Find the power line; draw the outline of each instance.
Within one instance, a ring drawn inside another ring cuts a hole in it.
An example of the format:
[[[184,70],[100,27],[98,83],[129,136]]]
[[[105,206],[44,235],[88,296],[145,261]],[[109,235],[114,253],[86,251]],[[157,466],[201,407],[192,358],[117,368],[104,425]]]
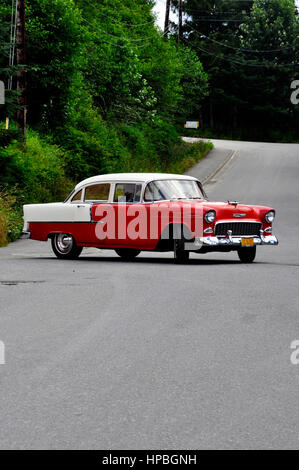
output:
[[[186,14],[188,14],[188,12],[209,13],[207,14],[216,15],[224,15],[237,14],[235,13],[240,14],[240,11],[239,13],[235,11],[216,11],[212,9],[210,10],[198,10],[186,8],[185,13]]]
[[[202,18],[197,18],[196,21],[205,22],[219,22],[223,23],[234,22],[244,22],[244,20],[245,18],[240,19],[226,18],[218,18],[204,17],[200,17]]]
[[[110,42],[98,37],[95,38],[102,42],[106,44],[108,44],[115,47],[133,49],[141,48],[146,47],[148,46],[148,42],[147,44],[137,45],[122,45]]]
[[[204,38],[208,40],[224,47],[243,52],[258,53],[265,53],[280,52],[280,51],[292,49],[298,47],[296,46],[292,46],[276,49],[270,49],[260,50],[250,49],[240,48],[233,46],[229,45],[214,39],[206,35],[197,29],[192,26],[185,24],[185,26],[186,26],[202,35]]]
[[[281,65],[273,63],[262,64],[260,63],[254,63],[256,64],[245,62],[239,61],[229,58],[217,55],[200,47],[200,46],[195,47],[191,45],[184,39],[183,40],[187,46],[195,50],[199,50],[209,55],[221,60],[225,60],[225,61],[239,65],[245,66],[266,68],[271,67],[277,68],[298,66],[299,64],[299,63],[295,62],[296,63],[281,64]]]
[[[99,28],[99,31],[113,38],[114,38],[125,41],[132,42],[138,42],[151,40],[153,36],[150,36],[145,38],[131,39],[123,37],[120,37],[118,36],[105,31]]]
[[[137,48],[147,47],[149,43],[139,45],[135,45],[129,44],[130,45],[125,45],[113,43],[104,39],[103,38],[96,35],[94,37],[98,40],[102,42],[110,45],[115,47],[132,49]],[[118,39],[124,41],[135,41],[133,42],[142,41],[144,42],[152,40],[155,36],[151,36],[147,38],[134,39],[130,40],[126,38],[118,37],[120,36],[113,35],[107,32],[100,30],[101,31],[105,34],[106,34],[116,39]],[[91,26],[96,27],[93,24],[84,18],[81,19]],[[168,33],[162,33],[161,37],[165,36]],[[157,34],[159,34],[158,32],[157,30]]]
[[[130,39],[123,37],[118,36],[110,33],[99,28],[98,29],[99,31],[111,37],[121,40],[131,42],[135,42],[146,41],[152,39],[153,36],[151,36],[144,38],[134,39]],[[96,26],[84,18],[82,18],[84,22],[85,22],[91,26],[95,27],[93,26]]]

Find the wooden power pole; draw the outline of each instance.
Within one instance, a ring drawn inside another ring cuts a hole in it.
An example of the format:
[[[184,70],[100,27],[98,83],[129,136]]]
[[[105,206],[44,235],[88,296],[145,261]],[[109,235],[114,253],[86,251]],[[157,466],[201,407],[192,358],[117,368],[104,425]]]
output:
[[[17,16],[16,39],[16,50],[17,64],[19,67],[17,75],[17,90],[19,94],[18,99],[18,103],[17,120],[18,128],[22,133],[26,143],[26,112],[27,98],[26,67],[26,45],[25,22],[25,0],[17,0]]]
[[[179,22],[178,35],[178,39],[181,40],[183,36],[182,33],[182,28],[183,10],[183,0],[179,0]]]
[[[166,0],[166,4],[165,21],[164,31],[165,37],[169,31],[169,27],[170,11],[171,0]]]

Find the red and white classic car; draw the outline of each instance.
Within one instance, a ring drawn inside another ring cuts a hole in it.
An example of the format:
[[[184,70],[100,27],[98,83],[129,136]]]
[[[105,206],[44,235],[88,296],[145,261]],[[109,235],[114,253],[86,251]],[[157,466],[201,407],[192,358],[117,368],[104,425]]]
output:
[[[244,205],[234,201],[222,202],[213,202],[209,201],[200,182],[196,178],[182,175],[150,173],[129,173],[94,176],[79,183],[63,203],[24,205],[24,229],[21,237],[44,241],[51,238],[53,251],[58,258],[73,259],[78,257],[84,247],[93,247],[115,250],[118,255],[127,260],[135,258],[141,251],[173,251],[176,263],[187,261],[190,251],[198,253],[237,251],[241,262],[252,262],[255,258],[257,245],[278,245],[278,240],[272,233],[272,223],[275,217],[275,211],[272,207]]]

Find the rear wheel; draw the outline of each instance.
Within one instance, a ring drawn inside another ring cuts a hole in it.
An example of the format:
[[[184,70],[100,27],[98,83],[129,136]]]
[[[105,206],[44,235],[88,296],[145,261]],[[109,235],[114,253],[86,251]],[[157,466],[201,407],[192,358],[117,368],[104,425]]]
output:
[[[135,249],[129,249],[122,248],[118,249],[115,249],[115,251],[122,259],[127,260],[127,261],[132,260],[137,257],[140,253],[142,251]]]
[[[53,251],[56,256],[61,259],[74,259],[78,258],[81,253],[83,248],[77,246],[73,237],[69,234],[61,233],[57,233],[59,234],[55,234],[51,241]]]
[[[246,247],[238,249],[238,254],[239,258],[242,263],[252,263],[254,260],[256,256],[256,246],[252,247]]]

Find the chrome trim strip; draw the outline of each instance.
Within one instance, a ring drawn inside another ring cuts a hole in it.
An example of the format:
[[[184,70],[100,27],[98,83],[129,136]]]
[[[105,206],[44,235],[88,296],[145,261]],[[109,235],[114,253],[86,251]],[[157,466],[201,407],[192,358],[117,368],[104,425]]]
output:
[[[253,238],[254,246],[263,245],[278,245],[278,241],[276,237],[272,235],[267,236],[261,235],[261,237],[254,236],[250,237],[251,236],[232,237],[231,235],[226,238],[220,238],[216,236],[212,237],[201,237],[200,240],[203,246],[207,246],[211,247],[215,246],[225,246],[242,247],[242,238]]]

